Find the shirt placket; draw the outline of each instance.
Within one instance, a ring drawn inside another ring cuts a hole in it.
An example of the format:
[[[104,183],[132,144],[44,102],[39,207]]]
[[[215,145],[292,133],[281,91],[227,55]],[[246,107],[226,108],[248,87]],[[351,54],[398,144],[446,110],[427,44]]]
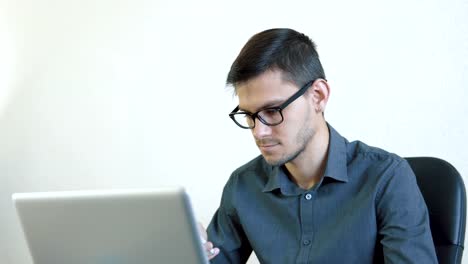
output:
[[[298,256],[296,263],[308,263],[308,261],[311,250],[314,237],[313,216],[313,209],[314,201],[316,197],[316,191],[308,191],[300,196],[300,208],[301,230],[301,235],[300,248]]]

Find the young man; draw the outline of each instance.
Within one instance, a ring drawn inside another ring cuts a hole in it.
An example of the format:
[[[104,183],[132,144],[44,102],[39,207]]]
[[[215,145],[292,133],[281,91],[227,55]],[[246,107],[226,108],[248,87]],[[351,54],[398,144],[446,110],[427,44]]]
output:
[[[437,262],[429,225],[428,212],[412,171],[404,159],[380,149],[368,146],[359,141],[349,142],[326,122],[323,114],[330,94],[330,89],[313,42],[307,36],[290,29],[272,29],[254,35],[246,44],[234,62],[228,75],[227,84],[233,85],[240,102],[229,116],[240,127],[251,131],[261,155],[234,171],[224,189],[220,206],[207,229],[209,241],[205,244],[212,263],[245,263],[253,250],[261,263],[423,263],[428,264]]]

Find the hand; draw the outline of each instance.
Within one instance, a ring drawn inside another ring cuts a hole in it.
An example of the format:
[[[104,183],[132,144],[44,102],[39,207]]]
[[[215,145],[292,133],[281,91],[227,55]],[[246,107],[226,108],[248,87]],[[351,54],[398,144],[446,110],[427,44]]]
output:
[[[205,229],[201,223],[198,223],[198,226],[202,242],[204,248],[206,253],[209,260],[213,259],[216,255],[218,255],[220,251],[219,248],[215,248],[211,242],[209,241],[207,241],[207,233]]]

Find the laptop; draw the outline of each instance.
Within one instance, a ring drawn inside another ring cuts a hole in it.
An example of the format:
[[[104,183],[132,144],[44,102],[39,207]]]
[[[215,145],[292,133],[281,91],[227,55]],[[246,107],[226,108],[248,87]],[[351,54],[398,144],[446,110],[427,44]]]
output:
[[[209,263],[204,252],[198,229],[193,214],[188,196],[182,188],[169,189],[121,190],[46,192],[38,193],[16,193],[12,196],[32,258],[35,264],[133,264],[156,263],[170,264],[191,263],[196,264]]]

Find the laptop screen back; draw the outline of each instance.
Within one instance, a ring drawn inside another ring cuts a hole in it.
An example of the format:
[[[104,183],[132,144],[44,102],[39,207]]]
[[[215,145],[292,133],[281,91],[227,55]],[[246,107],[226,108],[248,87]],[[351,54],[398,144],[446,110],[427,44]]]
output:
[[[208,263],[202,248],[201,242],[188,197],[182,188],[166,190],[73,191],[69,192],[30,193],[14,194],[13,198],[31,254],[35,264],[119,264],[130,263],[134,264],[145,263]]]

